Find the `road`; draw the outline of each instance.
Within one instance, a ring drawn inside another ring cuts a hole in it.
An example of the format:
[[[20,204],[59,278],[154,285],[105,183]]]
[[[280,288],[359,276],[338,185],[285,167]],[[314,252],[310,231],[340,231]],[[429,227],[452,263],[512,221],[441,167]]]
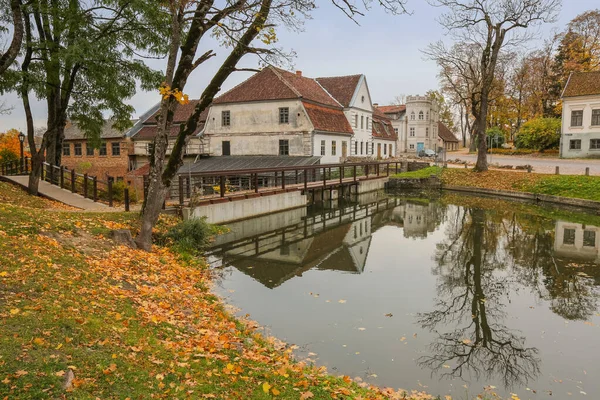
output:
[[[566,159],[538,157],[524,156],[488,155],[488,161],[490,164],[509,165],[517,166],[530,164],[533,168],[533,172],[542,173],[554,174],[557,165],[561,175],[584,175],[586,167],[590,167],[590,175],[600,176],[600,159]],[[451,152],[447,154],[447,159],[452,160],[459,159],[471,163],[475,163],[477,158],[477,154],[470,154],[462,152]]]

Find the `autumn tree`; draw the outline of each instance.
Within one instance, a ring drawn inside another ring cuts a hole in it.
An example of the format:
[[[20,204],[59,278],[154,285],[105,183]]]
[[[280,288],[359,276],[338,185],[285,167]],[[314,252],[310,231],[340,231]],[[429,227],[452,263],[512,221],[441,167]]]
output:
[[[439,108],[439,120],[449,129],[453,132],[457,131],[456,130],[454,116],[450,104],[446,100],[444,96],[440,91],[436,90],[430,90],[426,92],[426,96],[427,96],[438,104]]]
[[[65,126],[68,118],[79,125],[89,139],[98,138],[103,124],[103,112],[111,112],[115,128],[122,129],[129,127],[133,107],[124,102],[135,93],[137,82],[145,89],[155,87],[161,81],[160,73],[154,72],[142,62],[133,58],[140,51],[157,55],[163,54],[164,49],[161,40],[165,35],[161,29],[165,16],[154,6],[143,0],[100,0],[90,3],[75,1],[54,1],[30,0],[23,8],[23,16],[25,37],[24,54],[18,75],[18,89],[25,111],[29,146],[32,150],[32,170],[29,181],[29,192],[36,194],[44,160],[53,165],[60,165]],[[36,147],[30,98],[31,92],[45,101],[47,113],[47,127],[40,146]]]
[[[0,16],[0,21],[2,21],[2,26],[0,26],[0,35],[9,31],[9,29],[5,26],[12,26],[12,37],[10,41],[10,44],[6,50],[0,52],[0,78],[10,66],[16,58],[21,48],[23,37],[23,21],[21,9],[21,0],[0,0],[0,11],[2,12]]]
[[[151,250],[152,229],[157,220],[172,181],[183,162],[185,144],[189,137],[196,131],[200,115],[211,103],[225,81],[235,70],[241,58],[249,54],[259,56],[264,63],[274,62],[285,54],[274,46],[277,41],[276,28],[285,27],[297,30],[301,28],[302,22],[317,5],[313,0],[241,0],[218,4],[212,1],[169,0],[167,4],[170,21],[169,51],[164,82],[160,90],[162,96],[158,119],[158,128],[150,158],[149,184],[142,211],[141,230],[135,241],[141,249]],[[216,49],[211,49],[198,56],[197,51],[203,39],[212,35],[217,38],[222,48],[229,48],[229,53],[201,94],[200,99],[187,121],[181,125],[168,159],[166,155],[174,114],[179,104],[188,102],[187,96],[183,94],[186,84],[191,73],[216,54]],[[332,0],[333,4],[351,18],[361,15],[368,9],[372,1],[366,0],[357,3],[344,0]],[[404,0],[378,0],[377,3],[389,12],[396,14],[405,12]]]
[[[479,77],[476,89],[471,97],[471,104],[470,111],[474,118],[474,130],[478,138],[478,154],[475,171],[488,171],[487,156],[486,132],[489,107],[489,99],[496,72],[499,55],[504,48],[520,44],[531,37],[527,30],[530,26],[554,21],[561,4],[560,0],[515,0],[507,1],[485,0],[428,0],[432,5],[445,8],[446,12],[441,16],[440,23],[445,27],[452,38],[463,45],[472,45],[479,62],[476,73]],[[447,48],[442,42],[430,48],[429,53],[435,58],[444,54],[439,51],[447,52]]]
[[[11,129],[6,132],[0,132],[0,163],[17,160],[20,156],[20,149],[19,132],[15,129]],[[24,156],[29,156],[28,152],[24,150]]]

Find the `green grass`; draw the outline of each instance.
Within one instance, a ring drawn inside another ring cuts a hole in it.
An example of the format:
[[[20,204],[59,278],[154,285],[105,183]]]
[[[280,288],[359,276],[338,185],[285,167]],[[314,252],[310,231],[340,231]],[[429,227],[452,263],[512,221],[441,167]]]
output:
[[[432,175],[438,175],[442,172],[442,168],[437,166],[431,166],[417,171],[405,172],[392,175],[393,178],[410,178],[415,179],[424,178],[428,178]]]
[[[584,176],[545,176],[539,181],[533,184],[527,184],[523,186],[523,191],[528,191],[533,193],[583,199],[600,201],[600,177]]]

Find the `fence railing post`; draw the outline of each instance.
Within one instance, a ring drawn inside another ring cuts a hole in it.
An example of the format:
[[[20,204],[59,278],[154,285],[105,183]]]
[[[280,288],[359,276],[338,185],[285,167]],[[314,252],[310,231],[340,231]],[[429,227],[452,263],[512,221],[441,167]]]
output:
[[[585,171],[585,175],[588,176],[589,176],[590,172],[590,168],[588,167],[586,167]]]
[[[220,178],[220,196],[221,198],[225,197],[226,185],[226,180],[224,175],[221,175]]]
[[[357,178],[357,167],[355,164],[353,167],[353,181],[356,182]]]
[[[75,193],[76,191],[76,176],[75,169],[72,169],[71,172],[71,189],[72,193]]]
[[[259,192],[258,181],[258,173],[255,173],[254,176],[254,187],[255,193],[257,193]]]
[[[98,197],[97,188],[97,178],[95,175],[92,179],[93,187],[93,201],[96,202],[97,202]]]
[[[130,205],[129,192],[129,188],[127,187],[125,187],[124,192],[124,203],[125,211],[128,212],[130,211]]]
[[[86,198],[88,197],[88,175],[86,172],[83,177],[84,181],[83,183],[84,195],[83,193],[85,199]]]
[[[282,189],[285,189],[285,170],[283,170],[282,173]]]
[[[113,207],[113,181],[112,177],[108,176],[107,186],[108,196],[109,207]]]
[[[556,166],[555,173],[557,175],[559,175],[559,166]]]
[[[50,184],[54,184],[54,166],[51,164],[49,164],[49,175]]]
[[[340,166],[339,168],[340,180],[340,186],[343,182],[344,176],[344,166]]]
[[[305,195],[307,195],[307,191],[308,175],[308,170],[306,169],[304,169],[304,185]]]
[[[63,190],[64,188],[64,174],[65,168],[66,167],[62,166],[60,168],[60,186]]]

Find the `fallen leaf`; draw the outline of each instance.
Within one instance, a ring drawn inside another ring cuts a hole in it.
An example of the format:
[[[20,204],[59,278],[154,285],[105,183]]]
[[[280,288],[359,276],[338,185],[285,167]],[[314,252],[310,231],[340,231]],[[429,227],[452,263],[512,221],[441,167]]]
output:
[[[270,388],[271,390],[271,385],[269,383],[265,382],[264,382],[262,386],[262,388],[264,392],[265,393],[269,393]]]
[[[308,391],[301,394],[300,399],[303,400],[309,399],[314,397],[314,394],[312,392]]]

